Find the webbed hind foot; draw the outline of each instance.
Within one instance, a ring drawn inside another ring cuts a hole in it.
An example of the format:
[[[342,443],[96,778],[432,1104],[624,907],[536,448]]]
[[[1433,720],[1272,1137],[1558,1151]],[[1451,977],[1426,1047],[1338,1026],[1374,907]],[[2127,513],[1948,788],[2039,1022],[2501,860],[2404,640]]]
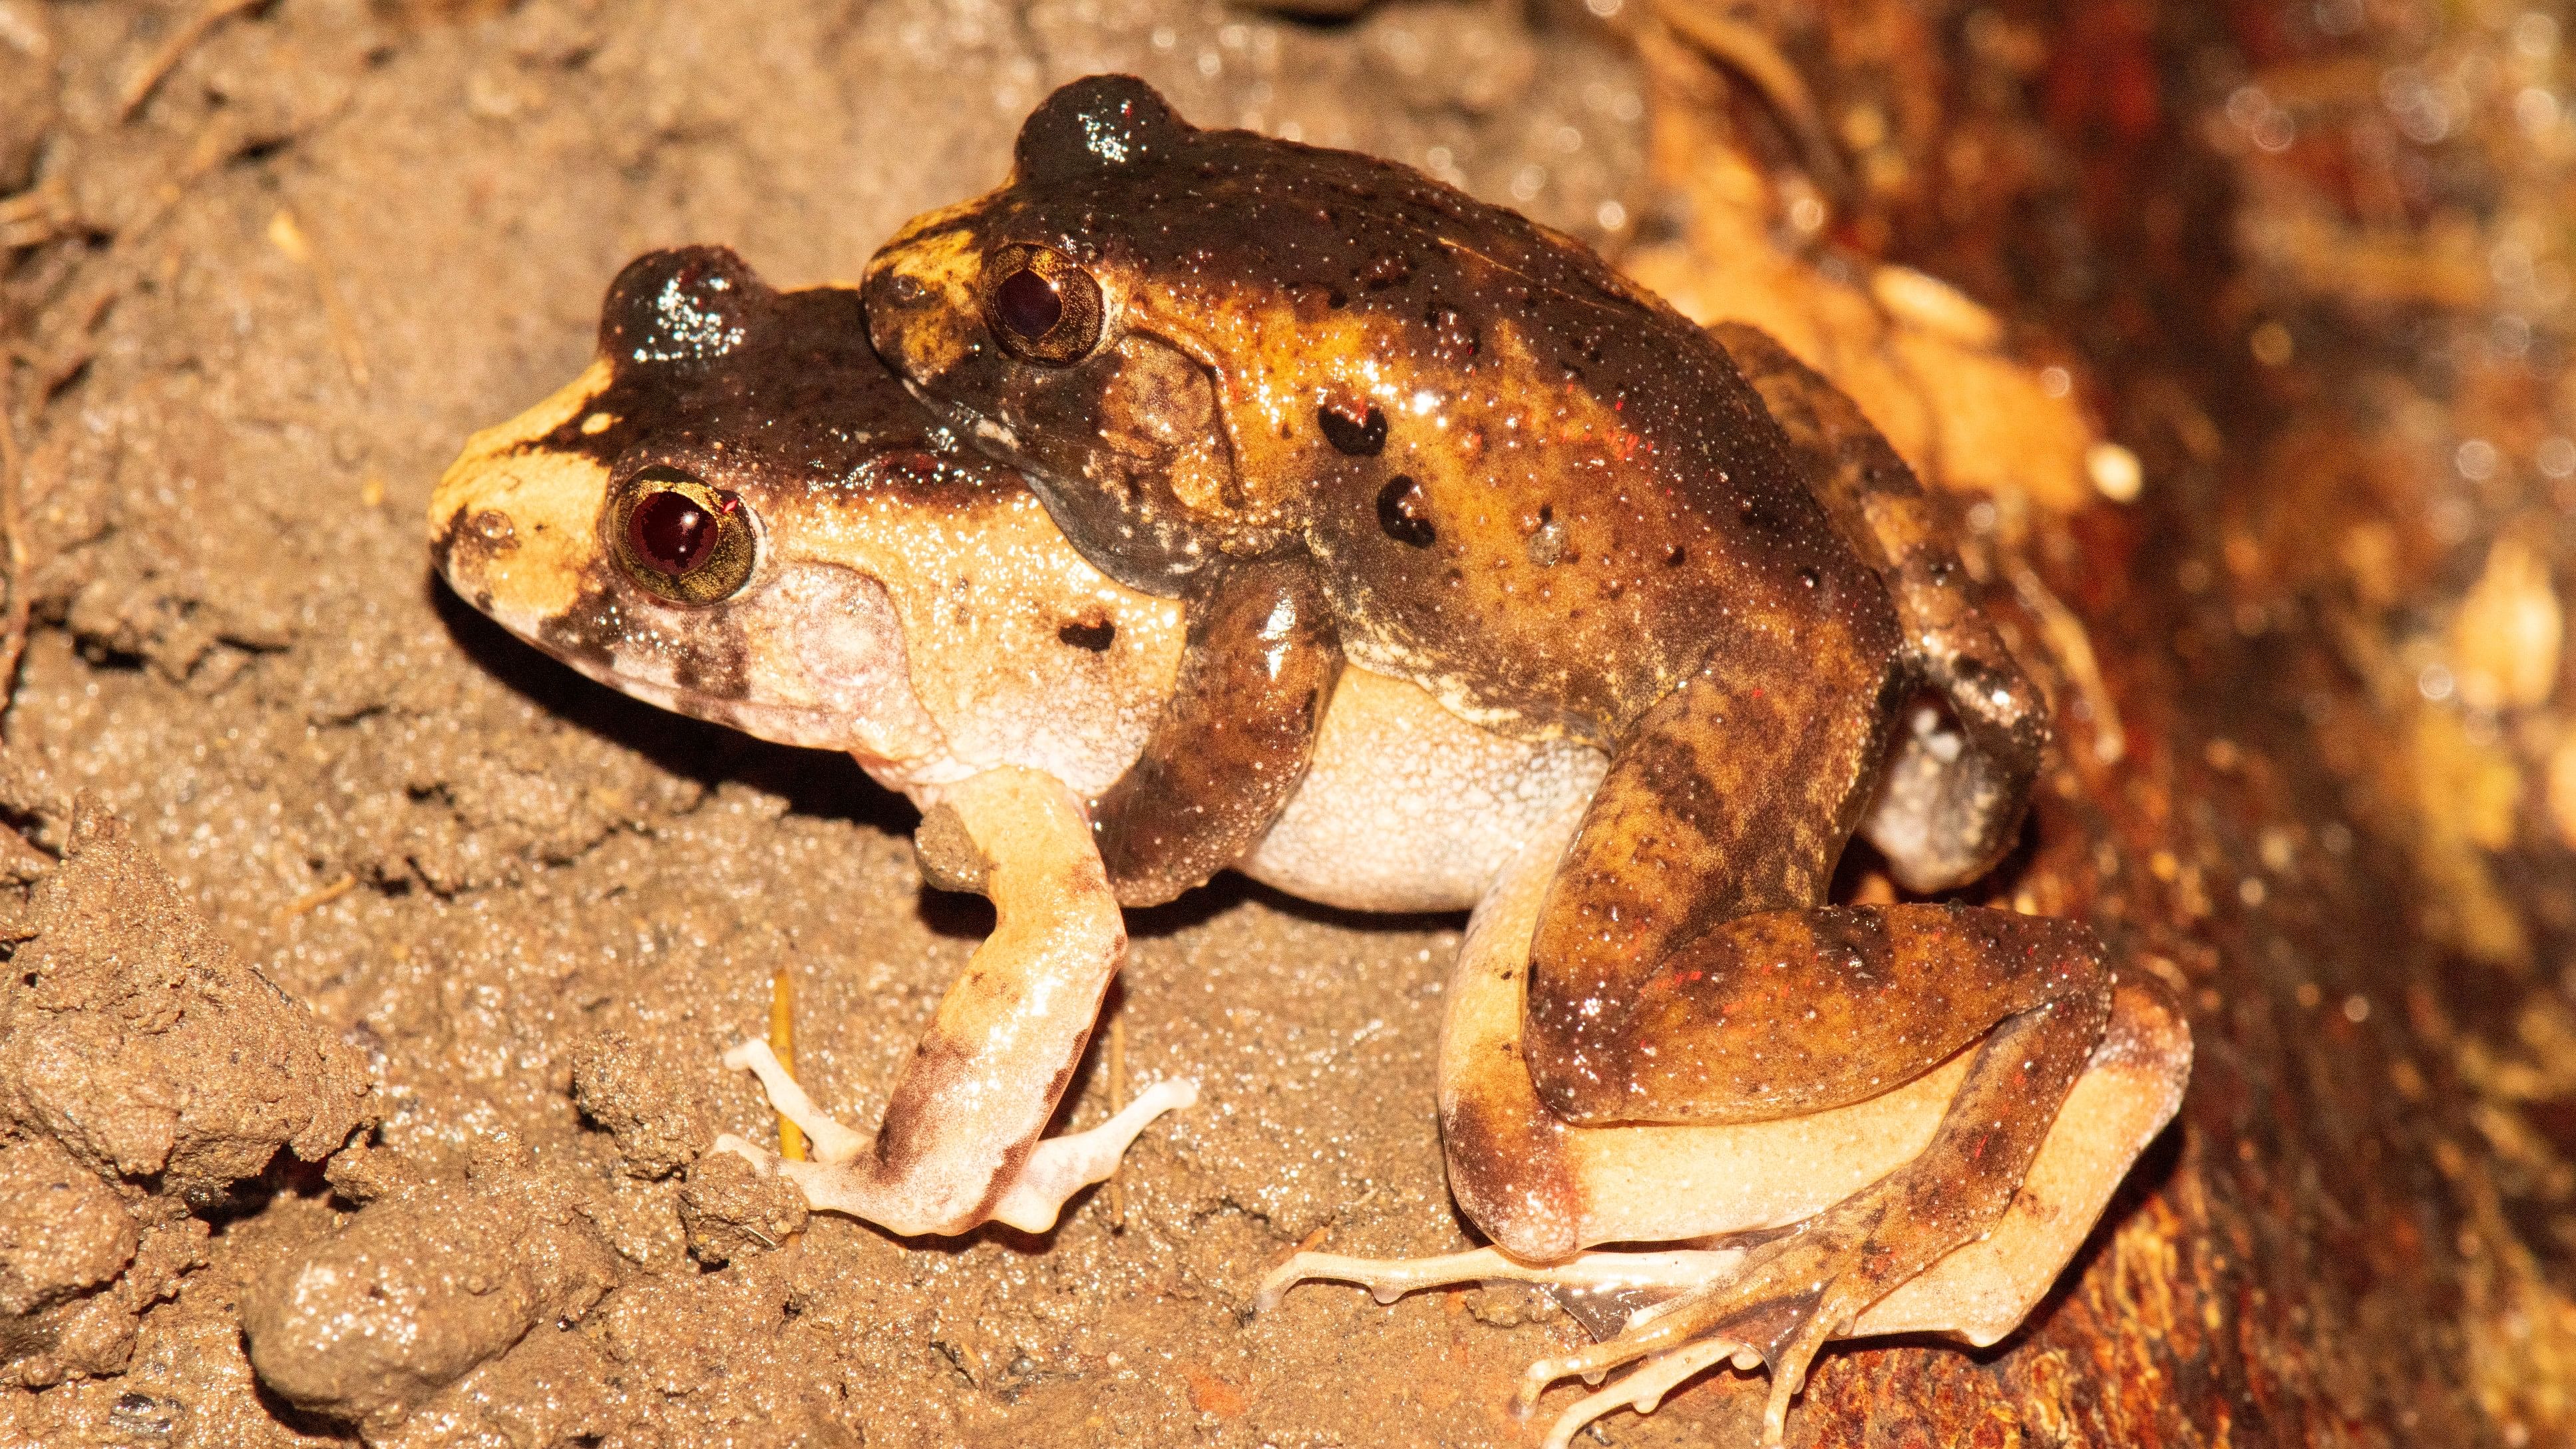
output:
[[[1585,1423],[1626,1406],[1647,1413],[1674,1384],[1725,1358],[1744,1369],[1768,1366],[1772,1381],[1760,1443],[1767,1449],[1781,1444],[1788,1405],[1802,1388],[1813,1360],[1827,1343],[1849,1335],[1863,1312],[1923,1267],[1912,1254],[1889,1251],[1880,1231],[1906,1190],[1900,1177],[1880,1181],[1792,1231],[1753,1250],[1739,1272],[1637,1311],[1623,1331],[1601,1344],[1530,1365],[1515,1400],[1515,1411],[1526,1416],[1549,1385],[1578,1374],[1592,1383],[1625,1364],[1640,1365],[1611,1389],[1588,1396],[1561,1414],[1545,1446],[1560,1449]]]

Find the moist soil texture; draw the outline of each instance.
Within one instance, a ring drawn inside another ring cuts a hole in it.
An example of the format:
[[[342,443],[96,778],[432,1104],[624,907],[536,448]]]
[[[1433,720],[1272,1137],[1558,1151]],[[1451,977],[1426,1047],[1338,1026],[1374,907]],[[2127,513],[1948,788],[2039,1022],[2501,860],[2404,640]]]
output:
[[[6,296],[29,630],[6,730],[0,802],[33,846],[0,851],[13,967],[0,1144],[0,1445],[815,1445],[1506,1444],[1533,1436],[1505,1407],[1521,1366],[1582,1339],[1552,1303],[1511,1289],[1423,1295],[1389,1306],[1325,1285],[1249,1319],[1252,1284],[1297,1243],[1391,1255],[1469,1246],[1445,1191],[1431,1106],[1442,980],[1463,920],[1344,917],[1229,879],[1134,921],[1134,949],[1114,998],[1129,1085],[1186,1073],[1204,1088],[1049,1232],[908,1241],[783,1200],[746,1174],[680,1171],[710,1132],[773,1133],[761,1096],[718,1055],[767,1023],[774,974],[793,978],[801,1079],[839,1117],[868,1126],[936,1001],[990,923],[982,901],[927,890],[910,850],[911,811],[838,757],[769,746],[624,700],[505,637],[433,581],[421,521],[430,485],[470,431],[515,415],[588,362],[603,287],[643,249],[726,242],[780,286],[849,279],[902,219],[998,182],[1017,120],[1051,85],[1099,69],[1141,72],[1197,122],[1241,124],[1404,158],[1585,236],[1641,213],[1642,96],[1632,52],[1577,11],[1543,23],[1505,6],[1404,5],[1327,23],[1173,0],[926,4],[63,3],[0,3],[0,192],[35,182],[57,234],[19,253]],[[1761,1380],[1728,1376],[1614,1432],[1621,1444],[1750,1440]],[[1064,1103],[1062,1126],[1100,1121],[1113,1098],[1102,1033]],[[321,1261],[343,1291],[288,1296],[269,1277]],[[251,1022],[234,1044],[191,1028],[220,1008]]]

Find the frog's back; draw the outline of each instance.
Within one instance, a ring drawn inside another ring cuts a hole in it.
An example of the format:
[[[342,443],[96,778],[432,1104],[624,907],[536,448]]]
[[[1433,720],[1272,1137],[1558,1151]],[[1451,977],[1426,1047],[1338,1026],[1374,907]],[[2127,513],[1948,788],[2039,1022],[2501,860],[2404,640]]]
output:
[[[1191,129],[1132,78],[1096,77],[1059,90],[1023,127],[1012,182],[990,197],[917,220],[871,263],[867,321],[881,353],[1031,474],[1067,535],[1103,568],[1141,587],[1185,594],[1224,559],[1308,552],[1351,660],[1422,683],[1471,720],[1611,743],[1714,656],[1756,631],[1793,642],[1830,632],[1876,651],[1894,631],[1887,595],[1811,496],[1761,399],[1716,341],[1571,240],[1396,164],[1240,132]]]
[[[1093,198],[1094,239],[1112,273],[1138,278],[1132,324],[1172,334],[1220,374],[1246,516],[1300,515],[1355,660],[1425,682],[1471,717],[1612,739],[1742,630],[1884,632],[1891,618],[1883,587],[1848,549],[1794,470],[1778,428],[1726,353],[1693,323],[1629,284],[1586,249],[1527,220],[1384,161],[1236,132],[1204,132],[1154,165],[1109,170]],[[1104,234],[1099,217],[1148,219]]]

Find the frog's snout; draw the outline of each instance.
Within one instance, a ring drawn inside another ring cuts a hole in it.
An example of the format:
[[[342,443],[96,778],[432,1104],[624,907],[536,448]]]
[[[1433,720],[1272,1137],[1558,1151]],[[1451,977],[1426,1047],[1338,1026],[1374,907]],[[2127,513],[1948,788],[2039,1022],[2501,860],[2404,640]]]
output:
[[[966,233],[950,229],[898,240],[872,260],[861,288],[870,342],[883,360],[906,379],[938,390],[941,379],[988,350],[975,290],[981,267],[980,250]]]

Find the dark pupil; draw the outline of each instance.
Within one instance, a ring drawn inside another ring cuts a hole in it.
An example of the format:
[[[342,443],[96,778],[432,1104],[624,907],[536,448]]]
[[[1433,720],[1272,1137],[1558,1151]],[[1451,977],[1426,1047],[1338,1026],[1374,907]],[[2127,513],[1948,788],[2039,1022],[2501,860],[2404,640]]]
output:
[[[1063,304],[1053,285],[1032,270],[1024,268],[1013,273],[1002,282],[996,293],[997,309],[1004,326],[1028,341],[1040,340],[1055,327],[1063,312]]]
[[[629,519],[632,542],[639,555],[657,569],[673,575],[687,574],[704,561],[716,543],[718,529],[715,520],[691,498],[681,492],[665,490],[650,494],[635,506]]]

